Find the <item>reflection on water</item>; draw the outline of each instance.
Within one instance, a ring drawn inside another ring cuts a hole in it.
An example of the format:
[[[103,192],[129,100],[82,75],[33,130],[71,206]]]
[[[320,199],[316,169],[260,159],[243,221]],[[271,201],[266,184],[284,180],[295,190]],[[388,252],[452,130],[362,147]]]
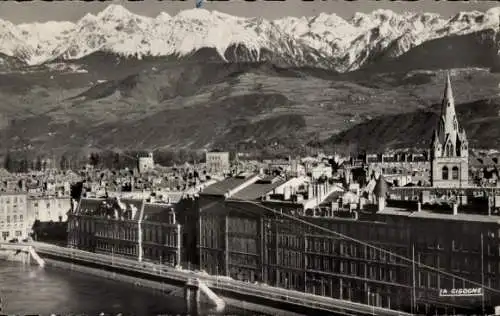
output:
[[[102,312],[108,315],[116,315],[120,313],[124,315],[174,315],[186,313],[186,306],[182,297],[164,295],[156,291],[144,288],[135,287],[134,285],[76,272],[47,267],[42,269],[36,266],[27,266],[16,263],[0,261],[0,294],[3,304],[2,314],[26,314],[33,313],[45,315],[53,313],[62,315],[77,314],[98,315]],[[230,311],[231,314],[247,314],[243,311]],[[202,310],[199,314],[213,313],[212,311]]]

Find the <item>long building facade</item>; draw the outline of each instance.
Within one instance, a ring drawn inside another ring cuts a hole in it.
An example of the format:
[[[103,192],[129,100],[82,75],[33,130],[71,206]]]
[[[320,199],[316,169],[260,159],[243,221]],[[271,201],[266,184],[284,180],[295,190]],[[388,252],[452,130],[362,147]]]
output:
[[[160,262],[167,265],[176,266],[181,264],[182,251],[181,246],[182,226],[178,221],[174,205],[161,203],[149,203],[143,200],[122,200],[118,198],[102,199],[82,198],[74,211],[69,214],[68,221],[68,246],[98,253],[103,253],[132,258],[142,261]]]
[[[500,228],[500,216],[488,214],[486,208],[482,214],[469,214],[445,208],[428,210],[416,201],[406,201],[404,205],[395,201],[385,201],[385,193],[381,195],[378,207],[369,205],[356,211],[341,207],[335,208],[320,203],[315,210],[307,207],[307,203],[299,203],[293,195],[288,199],[279,200],[266,198],[270,187],[264,184],[254,183],[230,194],[217,195],[212,192],[200,194],[199,244],[200,268],[210,274],[226,276],[243,281],[264,283],[273,286],[398,310],[411,311],[420,314],[437,313],[468,312],[483,305],[482,297],[443,297],[441,291],[450,291],[454,289],[484,290],[484,304],[489,309],[499,297],[495,295],[495,289],[500,289],[500,250],[498,243]],[[262,196],[255,197],[260,188]]]

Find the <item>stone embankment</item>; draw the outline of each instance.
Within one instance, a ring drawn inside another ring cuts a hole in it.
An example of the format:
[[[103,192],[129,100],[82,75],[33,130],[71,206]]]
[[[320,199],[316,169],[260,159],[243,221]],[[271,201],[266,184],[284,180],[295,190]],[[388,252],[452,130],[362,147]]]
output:
[[[0,260],[8,261],[21,262],[24,264],[37,264],[42,267],[45,265],[45,261],[38,255],[33,247],[29,245],[4,243],[0,243]]]

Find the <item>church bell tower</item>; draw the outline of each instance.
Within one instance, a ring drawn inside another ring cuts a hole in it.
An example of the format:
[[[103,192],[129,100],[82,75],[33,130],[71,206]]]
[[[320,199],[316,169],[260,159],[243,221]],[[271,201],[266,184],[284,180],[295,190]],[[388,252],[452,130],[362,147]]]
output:
[[[468,184],[468,143],[464,128],[460,129],[456,115],[454,99],[449,75],[448,73],[441,109],[440,117],[437,128],[433,134],[430,151],[431,173],[431,183],[433,187],[448,188],[455,188],[466,187]]]

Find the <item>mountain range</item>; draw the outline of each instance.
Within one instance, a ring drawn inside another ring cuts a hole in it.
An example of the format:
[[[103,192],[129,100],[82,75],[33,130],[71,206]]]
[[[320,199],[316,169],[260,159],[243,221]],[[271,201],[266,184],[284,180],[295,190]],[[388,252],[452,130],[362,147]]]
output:
[[[30,65],[34,65],[56,60],[75,60],[97,52],[105,52],[140,58],[144,56],[173,56],[180,57],[192,54],[204,48],[213,48],[221,60],[231,62],[245,62],[268,61],[285,65],[323,67],[342,72],[354,70],[381,59],[398,57],[425,42],[446,37],[471,34],[487,30],[499,31],[500,8],[494,8],[484,12],[462,12],[451,18],[444,18],[434,13],[409,13],[397,14],[388,10],[378,10],[368,14],[357,13],[348,21],[334,14],[322,14],[312,17],[288,17],[270,21],[260,18],[243,18],[204,9],[194,9],[182,11],[173,17],[164,12],[153,18],[136,15],[119,5],[111,5],[97,15],[88,14],[75,23],[67,22],[52,22],[14,25],[7,21],[0,20],[0,53],[17,58]]]
[[[260,18],[243,18],[203,9],[185,10],[174,16],[162,13],[153,18],[136,15],[118,5],[111,5],[96,15],[88,14],[76,22],[52,22],[15,25],[0,19],[0,127],[3,137],[2,147],[18,150],[38,150],[65,151],[86,148],[140,148],[186,147],[198,149],[211,147],[250,148],[301,148],[307,143],[325,146],[370,147],[366,142],[370,135],[382,135],[375,129],[383,127],[386,131],[378,149],[408,144],[394,139],[402,136],[390,130],[400,130],[393,116],[403,115],[408,122],[422,118],[414,113],[432,113],[442,94],[444,70],[451,69],[457,100],[471,107],[494,103],[498,90],[500,7],[483,12],[462,12],[450,18],[431,13],[398,13],[380,9],[369,14],[356,13],[349,21],[334,14],[322,14],[312,17],[288,17],[271,21]],[[480,126],[467,134],[472,138],[483,133]],[[378,124],[388,114],[393,120]],[[478,119],[473,112],[468,119]],[[409,128],[414,134],[422,131]],[[496,113],[490,120],[498,120]]]

